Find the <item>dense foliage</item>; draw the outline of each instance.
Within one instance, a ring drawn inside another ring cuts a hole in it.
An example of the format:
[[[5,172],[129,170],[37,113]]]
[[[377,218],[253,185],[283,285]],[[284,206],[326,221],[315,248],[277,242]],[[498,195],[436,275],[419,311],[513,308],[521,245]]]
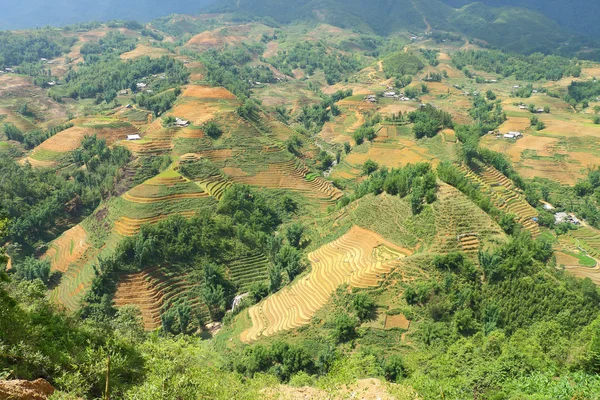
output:
[[[166,56],[155,59],[144,57],[131,61],[123,61],[112,56],[108,56],[93,63],[86,63],[76,70],[69,71],[64,78],[65,84],[50,90],[50,96],[57,98],[63,97],[80,98],[97,98],[110,102],[115,99],[119,91],[129,89],[133,92],[138,90],[137,83],[147,82],[145,90],[152,90],[158,92],[165,90],[174,86],[186,83],[189,75],[183,63]],[[153,75],[163,74],[165,76],[152,79]]]
[[[59,32],[50,29],[34,31],[26,34],[8,32],[4,31],[0,32],[0,67],[3,66],[9,67],[18,66],[24,63],[37,63],[41,58],[45,58],[49,60],[68,52],[70,48],[74,43],[75,39],[62,36]]]
[[[581,73],[581,67],[577,60],[571,60],[558,56],[549,56],[539,53],[532,54],[528,56],[507,53],[496,51],[466,50],[468,51],[459,51],[453,54],[452,59],[457,68],[462,69],[467,66],[471,66],[479,70],[500,75],[506,77],[514,75],[517,80],[536,81],[543,79],[550,80],[559,80],[565,76],[579,77]]]
[[[260,53],[261,46],[255,48],[244,46],[232,47],[222,50],[210,50],[203,53],[200,58],[207,70],[206,79],[213,84],[225,87],[237,96],[241,98],[250,98],[251,90],[257,82],[264,83],[272,83],[276,82],[275,78],[271,70],[265,67],[252,67],[247,65],[253,58],[254,52]]]
[[[409,113],[408,116],[409,121],[414,124],[412,129],[415,136],[418,140],[425,137],[434,137],[440,131],[445,128],[453,128],[452,116],[446,112],[439,109],[429,104],[423,107],[422,107],[415,111]]]
[[[281,51],[274,57],[266,60],[283,73],[289,76],[293,76],[293,69],[301,69],[305,71],[308,76],[312,76],[317,69],[324,70],[326,81],[330,86],[340,81],[350,73],[357,71],[364,65],[356,56],[348,55],[329,50],[322,42],[314,43],[306,41],[302,43],[297,43],[289,50]]]
[[[387,78],[394,77],[399,79],[407,75],[414,75],[424,68],[424,65],[420,58],[410,53],[399,52],[383,60],[383,68]]]
[[[111,193],[119,170],[129,162],[130,153],[122,147],[108,148],[105,141],[99,140],[92,136],[84,139],[81,149],[75,151],[72,155],[73,164],[58,174],[54,171],[46,169],[34,169],[28,164],[20,165],[11,159],[4,157],[0,161],[3,177],[0,181],[0,217],[10,217],[9,238],[24,245],[33,245],[46,236],[48,230],[54,227],[59,218],[70,214],[79,215],[89,213],[96,208],[100,201]],[[79,167],[86,165],[85,170]]]

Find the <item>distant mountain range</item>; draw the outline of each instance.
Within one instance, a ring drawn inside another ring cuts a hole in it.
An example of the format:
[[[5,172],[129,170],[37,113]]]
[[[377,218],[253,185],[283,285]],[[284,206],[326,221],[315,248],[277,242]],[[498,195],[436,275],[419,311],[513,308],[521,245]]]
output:
[[[485,41],[494,46],[508,50],[521,52],[548,51],[567,46],[573,46],[573,34],[586,31],[582,27],[576,30],[566,23],[561,25],[550,17],[560,13],[563,0],[548,0],[546,4],[555,4],[557,11],[541,13],[535,10],[542,4],[541,0],[527,0],[520,2],[509,0],[486,0],[487,4],[465,0],[271,0],[223,0],[212,6],[212,10],[218,12],[239,12],[263,17],[268,16],[280,22],[288,22],[298,19],[316,19],[338,26],[369,31],[384,35],[403,30],[415,30],[422,31],[429,28],[457,32]],[[600,16],[600,7],[592,0],[573,0],[577,3],[588,3],[591,14],[595,13],[595,18]],[[518,3],[519,7],[508,7],[508,3]],[[592,18],[588,16],[584,19],[591,22]]]
[[[490,6],[498,7],[507,6],[525,8],[536,11],[555,21],[568,30],[584,35],[592,35],[596,37],[600,37],[600,25],[598,21],[600,17],[600,1],[596,0],[479,0],[480,2]],[[473,3],[471,0],[441,0],[445,3],[452,6],[459,7]]]
[[[326,22],[338,26],[386,35],[399,31],[421,32],[430,28],[461,33],[479,39],[506,50],[522,52],[547,51],[561,49],[567,54],[570,47],[579,46],[582,41],[573,39],[573,35],[585,36],[589,38],[600,39],[600,2],[592,0],[483,0],[476,2],[469,0],[170,0],[93,1],[89,0],[24,0],[20,2],[7,3],[0,14],[0,29],[16,29],[50,25],[56,26],[93,20],[104,21],[115,19],[134,19],[142,22],[173,13],[198,14],[201,10],[241,13],[261,18],[268,17],[280,23],[286,23],[298,20],[314,20]]]
[[[127,20],[136,20],[142,22],[149,21],[155,18],[175,13],[198,14],[203,7],[213,2],[212,0],[84,0],[23,0],[19,1],[4,1],[0,11],[0,29],[25,29],[48,25],[57,26],[89,21],[98,21],[103,22],[116,19]]]

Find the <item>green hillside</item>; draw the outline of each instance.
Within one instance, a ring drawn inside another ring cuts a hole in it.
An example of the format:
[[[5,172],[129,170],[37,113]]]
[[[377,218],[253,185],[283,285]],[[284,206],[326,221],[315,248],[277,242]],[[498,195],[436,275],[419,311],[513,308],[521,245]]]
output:
[[[471,37],[485,41],[491,45],[512,51],[522,52],[551,51],[570,38],[557,23],[537,12],[520,8],[496,7],[475,3],[456,9],[445,4],[440,0],[396,1],[391,3],[381,0],[366,2],[354,0],[341,2],[336,0],[319,1],[303,0],[295,0],[291,2],[246,0],[232,2],[224,2],[213,6],[213,11],[238,12],[258,16],[267,16],[282,23],[288,23],[295,20],[315,20],[329,23],[340,27],[365,30],[382,35],[387,35],[401,31],[421,32],[429,28],[450,31],[457,31]]]

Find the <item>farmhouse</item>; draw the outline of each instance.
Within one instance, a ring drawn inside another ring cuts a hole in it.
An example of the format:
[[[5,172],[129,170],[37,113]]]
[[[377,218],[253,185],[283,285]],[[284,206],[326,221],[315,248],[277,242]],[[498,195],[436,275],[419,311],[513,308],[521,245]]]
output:
[[[522,104],[520,106],[519,104],[519,109],[525,110],[526,108],[527,110],[527,106],[526,106]]]
[[[375,95],[369,95],[364,99],[368,102],[374,103],[377,102],[377,99]]]
[[[579,225],[581,221],[572,214],[568,214],[565,212],[560,212],[555,214],[555,223],[559,224],[560,223],[569,223],[575,225]]]
[[[181,118],[176,118],[175,125],[175,126],[180,127],[185,127],[189,125],[189,121],[180,119]]]
[[[522,133],[520,132],[508,132],[508,133],[503,135],[504,138],[507,139],[518,139],[522,137]]]
[[[139,134],[134,134],[132,135],[127,135],[127,139],[128,141],[141,140],[141,138]]]
[[[398,95],[394,92],[385,92],[384,95],[385,98],[398,98]]]
[[[137,88],[142,89],[146,87],[147,86],[146,83],[140,82],[136,84]]]

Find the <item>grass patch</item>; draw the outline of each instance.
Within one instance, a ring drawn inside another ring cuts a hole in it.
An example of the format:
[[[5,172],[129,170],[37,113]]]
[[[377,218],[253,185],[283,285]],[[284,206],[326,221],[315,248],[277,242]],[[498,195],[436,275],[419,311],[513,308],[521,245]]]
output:
[[[58,152],[56,152],[44,149],[40,149],[38,148],[31,156],[31,158],[40,161],[57,161],[64,157],[66,153]]]

